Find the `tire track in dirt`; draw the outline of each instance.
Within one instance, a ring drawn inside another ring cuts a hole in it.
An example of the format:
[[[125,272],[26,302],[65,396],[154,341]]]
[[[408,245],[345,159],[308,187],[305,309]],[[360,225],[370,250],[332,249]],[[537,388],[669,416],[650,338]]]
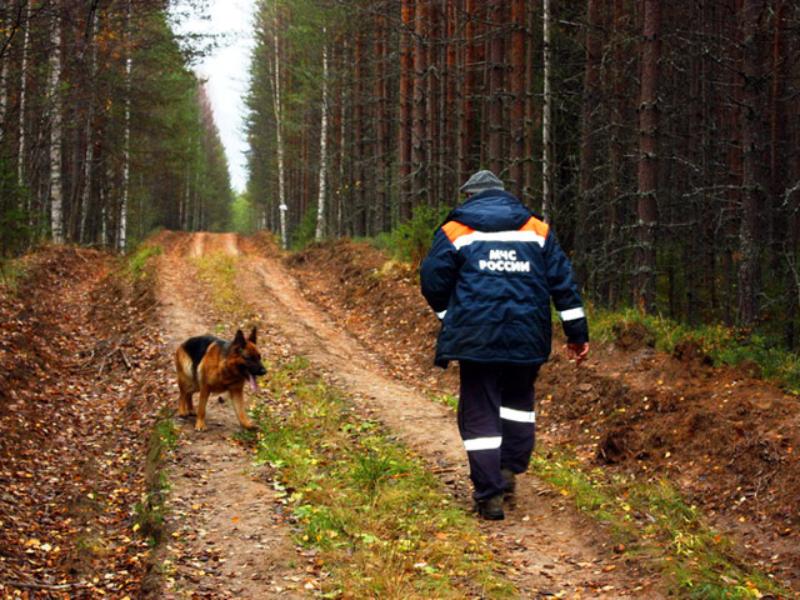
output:
[[[240,428],[229,402],[223,406],[211,400],[208,413],[208,431],[195,433],[193,417],[183,422],[176,419],[180,432],[179,442],[167,465],[167,475],[171,487],[166,504],[165,528],[168,533],[156,559],[161,574],[159,590],[151,593],[152,598],[227,598],[248,599],[304,597],[303,582],[306,574],[289,563],[299,562],[288,528],[275,512],[276,494],[252,464],[251,457],[232,437]],[[202,308],[202,298],[212,290],[204,290],[197,280],[196,270],[189,260],[214,252],[237,253],[235,238],[201,233],[191,236],[181,236],[166,245],[166,252],[158,261],[158,294],[168,345],[171,352],[188,337],[211,331],[213,322]],[[174,391],[177,406],[177,385]]]
[[[350,335],[332,323],[322,311],[303,297],[296,281],[276,259],[258,256],[245,249],[238,272],[238,286],[246,301],[261,312],[266,322],[292,340],[298,352],[306,355],[313,365],[350,392],[364,413],[382,422],[406,444],[423,456],[466,506],[469,492],[465,457],[452,412],[408,387],[385,376],[378,360]],[[501,559],[508,567],[508,574],[528,598],[564,591],[571,597],[579,595],[597,598],[662,598],[657,584],[630,561],[612,555],[605,534],[558,499],[549,488],[531,476],[520,478],[517,507],[507,513],[505,522],[480,525]]]

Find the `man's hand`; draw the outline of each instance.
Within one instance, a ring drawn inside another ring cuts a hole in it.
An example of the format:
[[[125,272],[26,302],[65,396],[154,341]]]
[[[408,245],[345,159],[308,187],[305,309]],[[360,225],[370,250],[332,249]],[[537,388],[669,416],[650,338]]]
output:
[[[589,351],[589,344],[588,343],[567,343],[567,352],[568,358],[576,360],[576,365],[578,365],[587,358]]]

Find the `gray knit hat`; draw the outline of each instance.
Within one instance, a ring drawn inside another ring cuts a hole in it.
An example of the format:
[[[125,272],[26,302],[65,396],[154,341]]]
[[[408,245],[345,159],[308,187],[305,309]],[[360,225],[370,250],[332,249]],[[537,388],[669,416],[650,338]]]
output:
[[[460,189],[461,193],[474,194],[493,189],[501,190],[505,190],[503,182],[499,179],[489,170],[481,170],[472,175]]]

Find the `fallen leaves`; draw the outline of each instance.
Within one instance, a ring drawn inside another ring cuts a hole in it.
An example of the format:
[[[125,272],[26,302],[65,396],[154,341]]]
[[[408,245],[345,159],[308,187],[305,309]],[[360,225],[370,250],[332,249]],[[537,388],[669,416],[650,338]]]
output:
[[[145,565],[146,540],[131,538],[131,510],[142,488],[141,458],[152,413],[158,409],[158,389],[164,386],[152,364],[164,354],[158,331],[145,321],[131,289],[113,275],[114,259],[97,251],[53,246],[28,257],[29,273],[15,297],[0,289],[0,321],[3,335],[0,344],[0,393],[3,397],[0,424],[0,597],[10,596],[15,588],[24,595],[56,594],[60,597],[86,587],[92,596],[136,596]],[[97,356],[91,356],[99,341],[108,339],[124,349],[131,371],[120,356],[109,357],[102,379],[97,377]]]

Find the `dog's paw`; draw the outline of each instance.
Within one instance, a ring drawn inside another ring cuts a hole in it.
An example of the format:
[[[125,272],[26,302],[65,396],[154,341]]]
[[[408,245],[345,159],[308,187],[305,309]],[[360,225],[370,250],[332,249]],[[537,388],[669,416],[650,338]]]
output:
[[[195,424],[195,429],[197,432],[201,432],[206,430],[206,426],[205,422],[201,421],[197,421]]]
[[[249,420],[242,423],[241,424],[244,429],[251,431],[257,430],[257,426],[251,421]]]

